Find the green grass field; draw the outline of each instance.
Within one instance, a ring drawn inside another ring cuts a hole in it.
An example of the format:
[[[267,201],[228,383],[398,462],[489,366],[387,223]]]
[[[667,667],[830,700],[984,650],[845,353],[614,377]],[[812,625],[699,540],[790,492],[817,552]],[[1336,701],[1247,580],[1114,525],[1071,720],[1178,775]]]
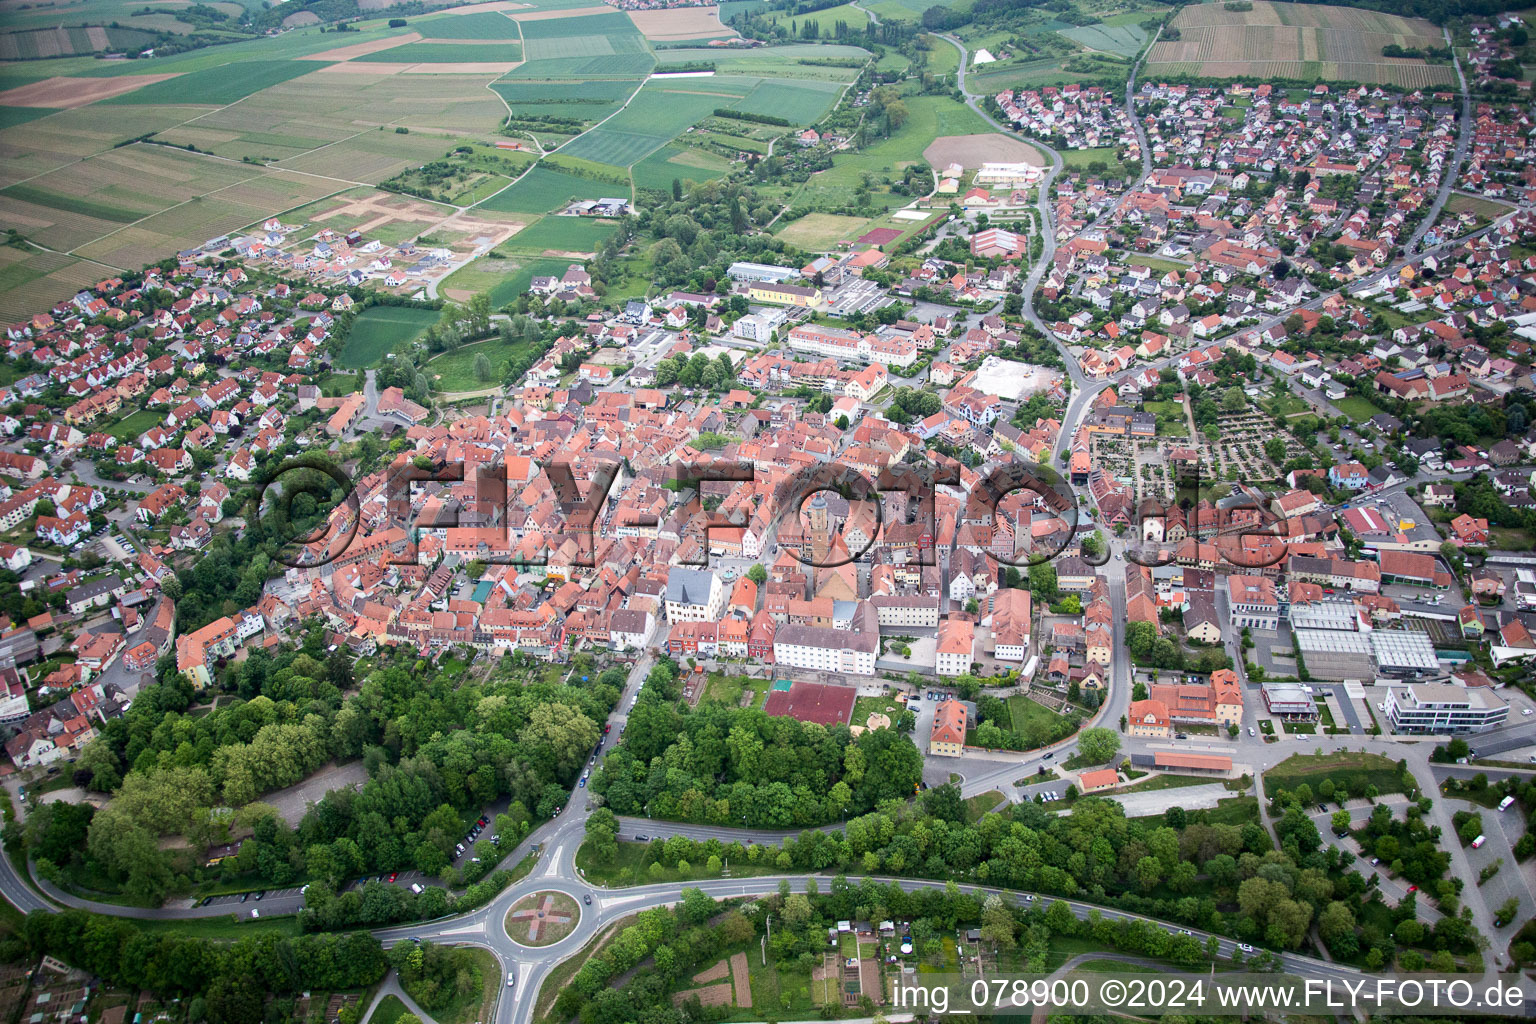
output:
[[[517,22],[497,11],[489,11],[420,20],[410,20],[409,27],[426,39],[517,40],[521,38]]]
[[[1357,423],[1363,422],[1379,414],[1383,411],[1365,398],[1355,395],[1351,395],[1332,404]]]
[[[164,420],[164,416],[152,409],[140,409],[129,414],[106,428],[104,432],[122,441],[133,441],[140,435]]]
[[[413,340],[438,320],[439,314],[433,310],[408,307],[372,306],[354,319],[345,345],[336,361],[337,365],[349,369],[359,369],[377,364],[384,355]]]
[[[526,291],[533,276],[561,276],[572,261],[560,258],[502,259],[493,254],[456,271],[445,280],[442,287],[448,293],[455,291],[488,292],[493,309],[501,309]]]
[[[989,124],[969,108],[945,96],[914,95],[905,97],[910,116],[900,130],[860,151],[835,154],[833,168],[813,175],[795,198],[795,205],[808,205],[814,208],[834,208],[850,205],[865,173],[878,182],[887,177],[899,177],[903,168],[920,160],[922,152],[937,136],[979,134],[993,130]],[[875,193],[871,204],[888,209],[906,204],[910,197]]]
[[[507,61],[516,61],[522,58],[521,46],[515,41],[499,41],[495,43],[464,45],[446,42],[423,41],[408,43],[369,55],[369,61],[393,63],[441,63]]]
[[[546,213],[563,206],[573,198],[584,199],[596,199],[615,196],[623,198],[629,195],[628,189],[615,183],[590,179],[567,173],[543,164],[535,167],[510,187],[481,204],[478,208],[496,212],[533,213]]]
[[[821,213],[811,213],[786,224],[776,232],[778,237],[798,247],[814,251],[824,251],[843,241],[852,241],[865,232],[869,221],[864,218]]]
[[[542,252],[548,250],[571,252],[594,252],[618,226],[614,221],[572,216],[547,216],[514,235],[501,248],[508,251]]]
[[[1148,33],[1135,24],[1109,25],[1099,24],[1062,29],[1059,34],[1089,49],[1111,53],[1126,57],[1134,57],[1146,43]]]
[[[784,117],[798,125],[810,124],[822,117],[837,99],[843,88],[841,83],[798,80],[771,80],[765,79],[740,101],[729,105],[742,111]]]
[[[752,91],[758,83],[754,79],[717,78],[647,82],[624,109],[599,126],[562,147],[561,154],[617,166],[629,166],[660,148],[676,136],[711,113],[715,108],[732,105]]]
[[[605,80],[533,82],[504,78],[492,84],[491,88],[502,96],[514,116],[534,116],[582,119],[595,122],[612,114],[642,84],[640,79],[611,79]]]
[[[673,180],[701,182],[720,177],[729,170],[730,164],[726,159],[708,151],[669,144],[654,152],[631,168],[636,186],[668,190]]]
[[[1315,795],[1323,779],[1332,779],[1336,787],[1344,787],[1351,777],[1362,776],[1381,793],[1402,792],[1402,779],[1395,760],[1377,754],[1348,752],[1330,754],[1295,754],[1264,772],[1265,791],[1269,795],[1282,791],[1292,791],[1307,783]]]
[[[403,1002],[397,996],[389,995],[379,1002],[373,1013],[364,1024],[395,1024],[407,1011]]]
[[[1025,735],[1028,724],[1032,721],[1039,720],[1049,725],[1054,723],[1058,718],[1056,714],[1037,702],[1022,694],[1015,694],[1007,699],[1013,725],[1013,731],[1021,736]]]
[[[462,347],[454,352],[441,354],[427,363],[424,371],[436,390],[449,393],[475,391],[495,386],[500,382],[511,359],[533,350],[533,346],[522,342],[505,345],[497,339]],[[483,380],[474,373],[477,357],[483,353],[491,364],[491,374]]]
[[[165,104],[195,102],[200,104],[227,105],[275,85],[307,74],[325,66],[319,62],[279,60],[252,60],[195,71],[148,85],[123,95],[100,101],[98,105],[126,105]],[[162,71],[157,64],[153,70]]]
[[[820,39],[832,39],[838,22],[843,22],[853,30],[861,30],[868,23],[868,13],[847,3],[812,12],[793,14],[786,12],[778,12],[765,15],[771,20],[783,25],[787,30],[794,21],[798,33],[804,30],[804,26],[809,23],[817,24]]]

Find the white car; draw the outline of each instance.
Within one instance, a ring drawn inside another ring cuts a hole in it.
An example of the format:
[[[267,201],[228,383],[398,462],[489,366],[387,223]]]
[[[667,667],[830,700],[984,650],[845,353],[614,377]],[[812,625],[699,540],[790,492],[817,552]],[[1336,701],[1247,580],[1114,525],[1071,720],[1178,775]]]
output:
[[[1526,708],[1521,711],[1523,716],[1529,716],[1533,714],[1532,708]]]
[[[1244,953],[1250,953],[1254,952],[1254,948],[1250,945],[1246,944],[1239,944],[1238,949]]]
[[[507,987],[514,987],[515,983],[515,972],[509,970],[507,977],[507,981],[506,983]]]

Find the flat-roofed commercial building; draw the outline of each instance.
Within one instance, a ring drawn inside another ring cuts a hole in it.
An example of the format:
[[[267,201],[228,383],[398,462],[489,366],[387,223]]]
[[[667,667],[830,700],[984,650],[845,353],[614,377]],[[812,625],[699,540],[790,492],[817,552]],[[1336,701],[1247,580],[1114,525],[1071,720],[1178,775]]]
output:
[[[1287,720],[1315,720],[1318,716],[1316,705],[1310,692],[1299,683],[1261,683],[1261,693],[1267,709],[1271,714],[1280,716]]]
[[[1465,688],[1447,683],[1429,683],[1390,687],[1386,703],[1388,721],[1394,732],[1408,734],[1443,734],[1481,732],[1504,723],[1508,719],[1509,707],[1505,701],[1486,687]]]

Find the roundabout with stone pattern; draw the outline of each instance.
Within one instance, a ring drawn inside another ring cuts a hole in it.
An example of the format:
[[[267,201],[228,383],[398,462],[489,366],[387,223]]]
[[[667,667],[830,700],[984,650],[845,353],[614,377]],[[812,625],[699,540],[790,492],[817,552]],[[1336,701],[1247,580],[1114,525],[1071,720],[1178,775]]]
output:
[[[576,899],[567,893],[555,890],[545,890],[530,894],[517,901],[507,913],[504,923],[505,932],[516,943],[531,947],[540,947],[554,944],[568,936],[575,928],[580,918],[580,909]]]

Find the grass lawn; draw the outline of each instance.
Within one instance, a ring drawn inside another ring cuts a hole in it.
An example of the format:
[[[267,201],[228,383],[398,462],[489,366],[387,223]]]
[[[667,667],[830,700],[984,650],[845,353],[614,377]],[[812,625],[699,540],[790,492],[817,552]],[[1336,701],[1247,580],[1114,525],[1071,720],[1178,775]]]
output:
[[[534,346],[525,342],[515,342],[509,345],[502,343],[498,338],[465,346],[451,353],[444,353],[430,360],[424,369],[435,390],[448,393],[476,391],[497,386],[505,373],[508,362],[521,354],[532,352]],[[487,356],[491,371],[487,380],[475,375],[474,367],[480,354]]]
[[[1251,795],[1221,799],[1216,808],[1189,812],[1193,820],[1198,820],[1208,824],[1223,824],[1239,826],[1251,821],[1257,823],[1259,819],[1259,811],[1257,799]]]
[[[852,725],[865,726],[869,717],[873,713],[886,714],[894,723],[904,707],[892,697],[880,696],[864,696],[856,698],[851,721]]]
[[[1285,392],[1272,399],[1259,403],[1269,410],[1273,402],[1274,409],[1272,413],[1281,418],[1288,418],[1294,415],[1308,413],[1312,411],[1311,407],[1301,398],[1289,392]]]
[[[415,339],[440,318],[436,310],[393,306],[371,306],[354,319],[344,346],[337,360],[337,365],[347,369],[361,369],[378,363],[386,354]]]
[[[1379,414],[1383,411],[1365,398],[1355,395],[1350,395],[1344,399],[1331,403],[1356,423],[1362,423]]]
[[[739,708],[743,693],[750,691],[753,695],[749,707],[760,707],[771,684],[769,679],[755,679],[738,675],[729,675],[711,672],[709,677],[702,700],[718,702]]]
[[[231,940],[268,934],[294,938],[300,934],[297,916],[290,915],[249,919],[248,914],[243,919],[234,915],[200,918],[143,919],[135,922],[139,930],[157,932],[173,932],[188,938],[205,938],[219,940]]]
[[[1181,273],[1189,269],[1190,265],[1171,260],[1128,253],[1121,258],[1123,263],[1128,266],[1140,265],[1147,267],[1156,273],[1163,274],[1171,271]]]
[[[1206,785],[1221,781],[1213,778],[1169,774],[1155,776],[1135,783],[1119,787],[1119,792],[1137,791],[1142,792]]]
[[[984,814],[991,811],[1004,801],[1004,795],[997,789],[969,798],[965,800],[967,821],[974,822],[979,821]]]
[[[1030,721],[1037,720],[1052,726],[1059,716],[1037,702],[1022,694],[1016,694],[1006,699],[1010,710],[1014,732],[1020,735],[1027,735],[1026,729]]]
[[[1116,159],[1116,147],[1101,147],[1075,150],[1062,150],[1062,157],[1067,170],[1089,171],[1092,163],[1104,163],[1107,167],[1106,174],[1123,174],[1123,168]]]
[[[1401,775],[1394,760],[1377,754],[1349,752],[1339,752],[1325,755],[1296,754],[1266,771],[1264,775],[1266,790],[1271,793],[1282,791],[1292,791],[1307,783],[1314,793],[1325,778],[1332,779],[1335,785],[1342,788],[1353,776],[1361,775],[1381,793],[1403,792]],[[1289,724],[1286,731],[1293,731]]]
[[[163,422],[164,417],[154,409],[140,409],[122,418],[104,431],[120,441],[133,440],[149,429]]]
[[[569,258],[550,257],[528,258],[521,255],[510,259],[491,253],[453,272],[440,287],[440,292],[448,297],[458,298],[460,293],[489,292],[492,309],[500,309],[515,301],[517,297],[526,291],[534,276],[561,276],[572,262]]]
[[[709,874],[706,863],[690,864],[687,872],[644,862],[651,843],[627,842],[618,843],[619,853],[610,863],[603,864],[595,861],[586,842],[577,851],[576,862],[588,883],[618,887],[663,883],[680,883],[723,877],[746,877],[779,873],[770,856],[757,863],[732,863],[719,874]],[[657,822],[658,829],[666,829],[667,823]]]
[[[380,1002],[366,1024],[394,1024],[407,1012],[404,1003],[397,997],[393,995],[388,995]]]
[[[1170,400],[1143,402],[1143,409],[1154,414],[1158,420],[1158,433],[1165,436],[1187,437],[1189,433],[1187,421],[1182,404]]]

